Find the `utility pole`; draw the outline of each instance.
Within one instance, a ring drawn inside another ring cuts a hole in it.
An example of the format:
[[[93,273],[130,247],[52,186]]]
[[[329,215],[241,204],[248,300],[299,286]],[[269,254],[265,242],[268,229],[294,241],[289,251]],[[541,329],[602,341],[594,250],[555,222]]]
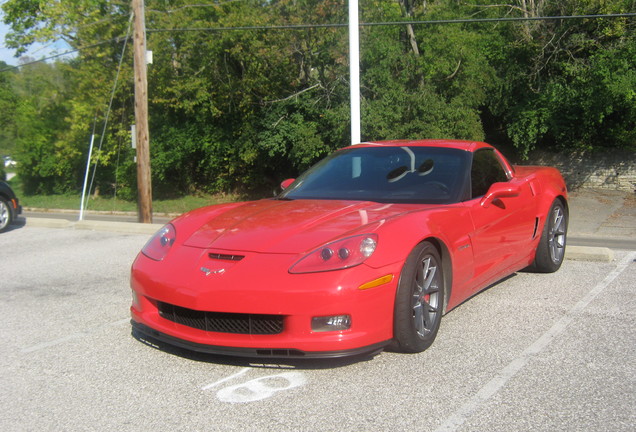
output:
[[[144,0],[132,0],[132,8],[134,15],[134,65],[135,99],[136,144],[137,156],[138,211],[138,220],[142,223],[152,223],[152,192],[150,162],[148,114],[147,81],[146,42]]]
[[[361,139],[360,89],[359,52],[359,23],[358,0],[349,0],[348,8],[349,18],[349,51],[350,73],[350,92],[351,132],[351,144],[354,145],[360,143]]]

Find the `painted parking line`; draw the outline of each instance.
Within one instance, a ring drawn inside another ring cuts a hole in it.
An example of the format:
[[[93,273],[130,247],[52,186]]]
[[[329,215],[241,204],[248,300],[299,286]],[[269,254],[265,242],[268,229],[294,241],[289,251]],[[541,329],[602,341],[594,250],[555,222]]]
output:
[[[443,422],[435,431],[440,432],[454,432],[465,423],[467,419],[503,387],[522,369],[528,364],[533,357],[549,346],[554,339],[564,331],[579,314],[619,276],[636,260],[636,252],[632,252],[625,257],[604,279],[595,286],[578,302],[558,321],[538,339],[513,360],[494,378],[486,384],[469,400]]]
[[[129,318],[119,320],[109,323],[65,336],[64,337],[44,342],[25,348],[20,351],[23,353],[30,353],[51,347],[65,343],[100,331],[107,328],[119,326],[130,322]]]

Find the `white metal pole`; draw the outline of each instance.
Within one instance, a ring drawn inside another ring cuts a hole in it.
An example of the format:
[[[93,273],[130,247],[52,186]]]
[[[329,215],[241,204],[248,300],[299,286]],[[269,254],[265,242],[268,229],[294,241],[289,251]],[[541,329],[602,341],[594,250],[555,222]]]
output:
[[[360,143],[361,137],[360,104],[359,49],[359,28],[358,5],[358,0],[349,0],[349,49],[350,71],[350,94],[351,116],[351,145]]]
[[[86,169],[81,200],[79,217],[79,221],[83,220],[84,205],[87,185],[92,154],[93,147],[95,135],[93,134],[91,137]]]

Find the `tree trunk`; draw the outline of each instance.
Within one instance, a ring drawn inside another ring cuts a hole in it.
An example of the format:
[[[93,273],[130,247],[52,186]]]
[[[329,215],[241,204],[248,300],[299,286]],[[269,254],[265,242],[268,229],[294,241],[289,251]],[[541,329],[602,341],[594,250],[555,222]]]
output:
[[[413,52],[418,57],[420,54],[417,41],[412,24],[407,24],[407,33],[409,40],[410,45]],[[405,16],[410,19],[413,15],[413,0],[398,0],[398,1]]]

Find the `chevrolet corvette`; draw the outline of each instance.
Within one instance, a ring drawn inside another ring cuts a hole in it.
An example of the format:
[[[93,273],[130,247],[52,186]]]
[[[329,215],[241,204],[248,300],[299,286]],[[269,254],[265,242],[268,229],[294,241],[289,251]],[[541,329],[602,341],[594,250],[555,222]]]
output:
[[[524,268],[543,273],[558,271],[564,258],[568,220],[567,188],[561,174],[555,168],[513,165],[497,150],[486,143],[454,140],[400,140],[364,143],[340,149],[296,178],[282,182],[283,191],[274,198],[209,206],[183,214],[165,226],[152,237],[134,260],[131,273],[133,333],[193,351],[248,357],[328,358],[375,352],[386,348],[407,353],[422,352],[434,342],[443,315],[486,287]]]

